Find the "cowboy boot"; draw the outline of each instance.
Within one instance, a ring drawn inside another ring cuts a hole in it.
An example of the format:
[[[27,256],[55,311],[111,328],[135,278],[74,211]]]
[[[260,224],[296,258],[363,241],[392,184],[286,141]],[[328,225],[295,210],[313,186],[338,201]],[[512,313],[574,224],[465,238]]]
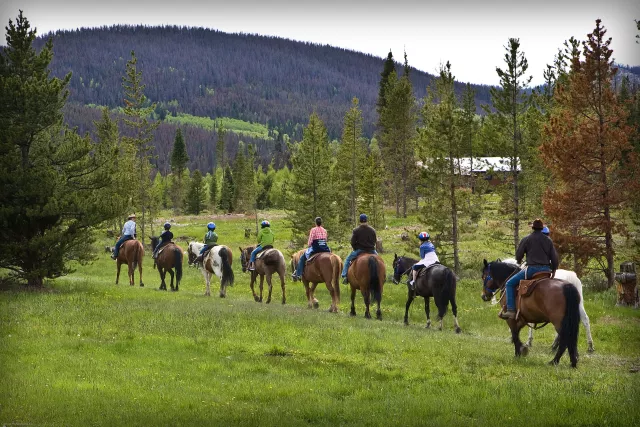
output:
[[[203,262],[203,255],[201,254],[199,255],[198,255],[194,261],[195,264],[202,264]]]
[[[253,262],[249,262],[248,269],[250,271],[254,271],[255,269],[255,263]]]
[[[508,319],[514,319],[516,318],[516,314],[515,310],[508,310],[504,311],[501,311],[498,316],[503,319],[507,320]]]

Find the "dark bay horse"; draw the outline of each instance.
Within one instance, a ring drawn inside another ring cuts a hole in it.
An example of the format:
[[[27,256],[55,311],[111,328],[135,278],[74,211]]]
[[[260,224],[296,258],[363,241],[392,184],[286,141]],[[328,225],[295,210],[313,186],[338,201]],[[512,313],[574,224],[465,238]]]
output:
[[[436,264],[428,269],[425,274],[418,276],[414,284],[415,292],[408,289],[408,298],[406,303],[404,321],[405,325],[409,325],[408,316],[409,309],[415,297],[420,295],[424,298],[427,321],[426,328],[430,328],[431,324],[430,317],[430,297],[433,297],[438,310],[439,329],[442,330],[443,324],[443,318],[446,313],[448,305],[450,302],[454,319],[456,334],[461,332],[457,318],[457,306],[455,298],[457,283],[455,273],[445,266],[440,264]],[[394,274],[393,279],[394,283],[399,283],[402,275],[406,274],[411,278],[412,267],[418,260],[394,254],[394,259],[393,264]]]
[[[180,282],[182,278],[182,270],[183,252],[181,248],[171,241],[165,245],[158,256],[154,261],[154,268],[157,267],[161,280],[161,284],[158,290],[167,290],[165,280],[167,272],[169,273],[171,278],[170,285],[171,291],[178,291]],[[157,245],[160,238],[153,236],[155,237],[151,237],[151,244],[154,249]],[[174,273],[173,269],[175,269],[176,285],[174,289]]]
[[[131,239],[124,242],[120,247],[118,255],[116,259],[117,265],[117,270],[116,285],[118,285],[121,266],[123,264],[127,264],[128,268],[128,274],[130,286],[134,286],[134,275],[136,267],[139,269],[139,275],[140,287],[144,287],[142,279],[142,265],[144,254],[144,249],[142,243],[136,239]]]
[[[382,321],[382,315],[380,307],[386,274],[386,270],[384,262],[378,254],[362,253],[357,256],[350,266],[347,273],[347,278],[351,288],[351,307],[350,316],[356,316],[355,305],[355,299],[356,291],[359,289],[362,293],[365,305],[365,318],[371,319],[370,311],[371,295],[373,293],[373,298],[377,305],[376,318]]]
[[[308,301],[308,308],[318,308],[319,304],[315,296],[315,290],[318,284],[324,282],[332,298],[332,302],[329,311],[337,313],[340,300],[340,275],[343,267],[343,263],[340,257],[335,254],[328,252],[322,252],[312,257],[311,261],[307,260],[301,279],[303,283]],[[302,249],[292,255],[292,263],[294,271],[301,256],[305,253],[306,249]],[[311,282],[311,287],[308,286]]]
[[[269,290],[266,303],[270,303],[272,291],[272,277],[273,273],[277,273],[280,277],[282,292],[282,304],[286,304],[286,297],[284,277],[286,273],[286,262],[283,254],[277,249],[270,248],[261,251],[262,256],[256,259],[255,266],[255,270],[251,271],[251,277],[250,286],[255,302],[262,302],[263,298],[263,284],[265,275]],[[242,271],[246,272],[251,253],[255,248],[255,246],[249,246],[244,248],[240,247]],[[254,284],[258,275],[260,275],[260,295],[255,294]]]
[[[521,299],[517,319],[507,319],[515,349],[515,356],[528,355],[528,347],[524,346],[520,340],[519,335],[520,330],[529,323],[538,324],[553,323],[559,338],[559,344],[557,352],[550,364],[557,365],[564,352],[568,349],[571,365],[575,369],[578,359],[577,343],[579,331],[580,315],[579,308],[580,296],[574,285],[568,282],[556,279],[546,278],[539,281],[529,296]],[[516,265],[497,262],[488,263],[485,258],[482,273],[483,285],[482,300],[490,300],[493,294],[504,286],[508,278],[520,268]],[[506,291],[500,299],[502,304],[506,300]]]

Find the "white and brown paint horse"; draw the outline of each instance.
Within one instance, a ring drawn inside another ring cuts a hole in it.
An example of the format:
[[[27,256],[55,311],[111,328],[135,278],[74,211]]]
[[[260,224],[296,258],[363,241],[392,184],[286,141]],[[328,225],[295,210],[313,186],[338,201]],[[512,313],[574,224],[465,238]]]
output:
[[[206,282],[206,287],[205,296],[210,296],[210,285],[211,279],[214,274],[219,278],[221,282],[219,294],[220,298],[225,298],[227,286],[233,286],[234,280],[234,274],[232,268],[232,252],[229,247],[222,245],[217,245],[210,249],[203,259],[202,264],[198,263]],[[189,243],[187,251],[189,265],[193,265],[201,250],[205,244],[193,241]]]
[[[594,347],[590,327],[590,320],[586,312],[584,307],[582,283],[575,272],[569,270],[557,269],[554,278],[571,283],[577,290],[580,296],[579,310],[580,314],[580,319],[585,328],[588,348],[588,352],[594,352]],[[534,328],[529,327],[529,335],[526,345],[531,347],[533,340],[533,334]],[[521,268],[525,265],[518,265],[515,258],[509,258],[502,261],[502,262],[515,265]],[[557,349],[559,342],[559,338],[556,333],[556,337],[552,345],[552,349]],[[492,304],[497,303],[495,295],[491,301]]]

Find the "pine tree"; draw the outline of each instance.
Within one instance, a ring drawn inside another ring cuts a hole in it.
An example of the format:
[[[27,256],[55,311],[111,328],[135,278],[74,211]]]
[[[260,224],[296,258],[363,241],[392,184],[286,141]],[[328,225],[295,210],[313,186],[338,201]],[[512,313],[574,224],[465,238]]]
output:
[[[640,167],[637,154],[628,141],[633,131],[626,123],[627,113],[620,104],[612,87],[612,81],[617,71],[612,62],[611,38],[605,39],[606,30],[598,18],[594,30],[583,43],[583,61],[578,55],[574,55],[566,84],[558,85],[555,97],[555,105],[549,125],[545,129],[545,141],[541,149],[543,159],[556,178],[556,185],[549,188],[544,203],[545,211],[554,224],[554,237],[563,251],[569,250],[582,266],[591,258],[604,259],[601,265],[611,287],[614,282],[614,263],[615,245],[613,234],[624,230],[626,225],[618,213],[629,203],[640,188],[638,174]]]
[[[187,191],[186,202],[188,212],[194,214],[199,215],[206,203],[206,197],[205,184],[201,173],[197,168],[193,173],[191,178],[188,193]]]
[[[225,158],[225,143],[224,139],[227,132],[224,126],[219,119],[217,122],[217,129],[216,127],[217,132],[216,153],[216,168],[218,167],[224,170],[226,165]]]
[[[184,198],[184,183],[182,179],[183,173],[187,165],[189,160],[183,135],[181,130],[179,127],[176,131],[173,148],[171,156],[171,169],[173,174],[172,191],[172,199],[174,210],[178,211],[181,209]]]
[[[288,217],[292,224],[293,237],[295,242],[301,246],[305,243],[308,230],[314,223],[314,218],[320,215],[323,219],[325,227],[330,231],[335,229],[335,210],[334,205],[335,199],[333,186],[330,178],[331,170],[331,156],[326,128],[324,124],[315,112],[310,117],[309,123],[304,132],[303,140],[298,144],[292,147],[292,175],[290,209]]]
[[[125,117],[124,122],[128,130],[127,136],[123,137],[123,141],[131,145],[135,154],[136,162],[135,170],[137,171],[136,182],[132,182],[131,189],[137,189],[135,204],[142,212],[138,225],[141,232],[141,239],[144,243],[146,226],[151,222],[153,218],[147,218],[146,213],[149,207],[150,199],[149,193],[151,186],[150,177],[151,169],[150,158],[154,146],[150,144],[153,139],[153,133],[160,123],[148,121],[156,107],[156,104],[150,104],[144,94],[145,86],[142,82],[142,72],[138,71],[137,60],[134,51],[131,51],[131,58],[126,65],[126,72],[122,79],[122,84],[125,96],[124,101],[124,111]]]
[[[386,85],[387,91],[385,96],[386,104],[380,117],[382,128],[380,140],[382,152],[386,170],[391,178],[396,208],[396,216],[407,217],[407,196],[411,192],[413,171],[416,166],[414,148],[415,144],[417,116],[416,111],[416,102],[413,92],[412,85],[407,74],[398,80],[394,71],[392,72]]]
[[[503,121],[505,128],[509,130],[511,137],[511,147],[509,151],[510,165],[510,181],[508,185],[513,189],[509,202],[513,224],[513,232],[514,252],[519,244],[520,216],[520,199],[521,185],[519,181],[519,159],[522,153],[522,116],[529,107],[530,103],[530,95],[527,94],[526,89],[533,77],[525,77],[528,67],[528,63],[524,54],[520,49],[519,39],[509,38],[509,44],[505,48],[507,52],[503,60],[507,66],[506,71],[496,67],[496,71],[500,79],[500,88],[491,88],[490,91],[493,105],[497,114]]]
[[[21,10],[15,23],[11,19],[7,28],[7,45],[0,52],[0,204],[0,269],[33,286],[42,286],[45,278],[54,278],[71,272],[70,261],[86,263],[95,257],[93,228],[113,217],[115,208],[107,200],[112,191],[114,167],[118,142],[112,127],[106,126],[107,130],[100,131],[102,141],[95,143],[63,125],[63,109],[68,93],[66,89],[72,74],[62,79],[50,78],[49,65],[53,58],[53,44],[50,38],[38,54],[33,46],[36,34]]]
[[[391,73],[395,72],[395,64],[391,50],[390,50],[386,59],[383,66],[383,70],[380,74],[381,77],[379,83],[379,91],[378,98],[376,106],[376,110],[378,115],[378,126],[380,130],[383,126],[380,120],[383,111],[386,106],[386,96],[387,86]]]
[[[359,182],[362,177],[362,165],[365,161],[367,153],[367,145],[363,137],[363,121],[358,99],[353,97],[351,109],[345,115],[341,142],[338,148],[336,163],[334,170],[335,176],[335,189],[340,194],[337,198],[338,204],[338,228],[336,232],[340,236],[349,231],[357,225],[358,203],[358,194]]]
[[[218,182],[217,171],[218,170],[214,169],[210,179],[209,188],[209,198],[211,209],[215,210],[218,200]]]
[[[233,176],[230,167],[227,165],[224,171],[222,189],[220,198],[219,207],[222,211],[229,212],[233,212],[235,207],[234,203],[235,185]]]
[[[368,154],[362,167],[362,176],[358,184],[358,193],[362,199],[359,205],[362,212],[367,212],[369,219],[369,223],[375,228],[381,228],[385,226],[384,207],[383,203],[384,185],[383,164],[381,151],[375,142],[372,143]]]

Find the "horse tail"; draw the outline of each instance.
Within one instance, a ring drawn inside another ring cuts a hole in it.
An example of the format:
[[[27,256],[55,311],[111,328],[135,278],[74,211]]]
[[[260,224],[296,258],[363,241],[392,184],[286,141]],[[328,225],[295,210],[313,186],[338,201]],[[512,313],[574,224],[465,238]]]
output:
[[[343,265],[339,257],[336,255],[331,254],[330,257],[333,270],[333,286],[337,296],[340,297],[340,287],[341,273]]]
[[[370,279],[369,288],[373,293],[374,299],[377,303],[381,303],[381,292],[378,274],[377,260],[375,256],[369,256],[369,267]]]
[[[183,257],[182,251],[179,247],[175,247],[177,248],[174,248],[174,265],[176,273],[176,279],[178,284],[179,284],[182,278],[182,255]]]
[[[135,271],[139,262],[141,262],[141,259],[144,254],[144,252],[140,253],[140,249],[142,248],[142,243],[136,240],[136,244],[134,244],[133,252],[132,257],[133,259],[132,263],[132,267]]]
[[[443,318],[447,311],[449,302],[454,298],[457,281],[455,275],[451,269],[444,267],[444,277],[442,282],[438,281],[434,287],[434,297],[438,311],[439,318]]]
[[[219,250],[218,254],[221,259],[222,263],[222,276],[221,281],[224,286],[233,286],[234,280],[234,274],[231,265],[229,261],[229,255],[227,250],[224,246]]]
[[[566,304],[566,310],[561,325],[561,329],[559,333],[559,348],[563,352],[565,347],[568,349],[570,357],[577,360],[577,342],[579,333],[580,315],[579,308],[580,296],[574,284],[566,283],[562,286]]]

